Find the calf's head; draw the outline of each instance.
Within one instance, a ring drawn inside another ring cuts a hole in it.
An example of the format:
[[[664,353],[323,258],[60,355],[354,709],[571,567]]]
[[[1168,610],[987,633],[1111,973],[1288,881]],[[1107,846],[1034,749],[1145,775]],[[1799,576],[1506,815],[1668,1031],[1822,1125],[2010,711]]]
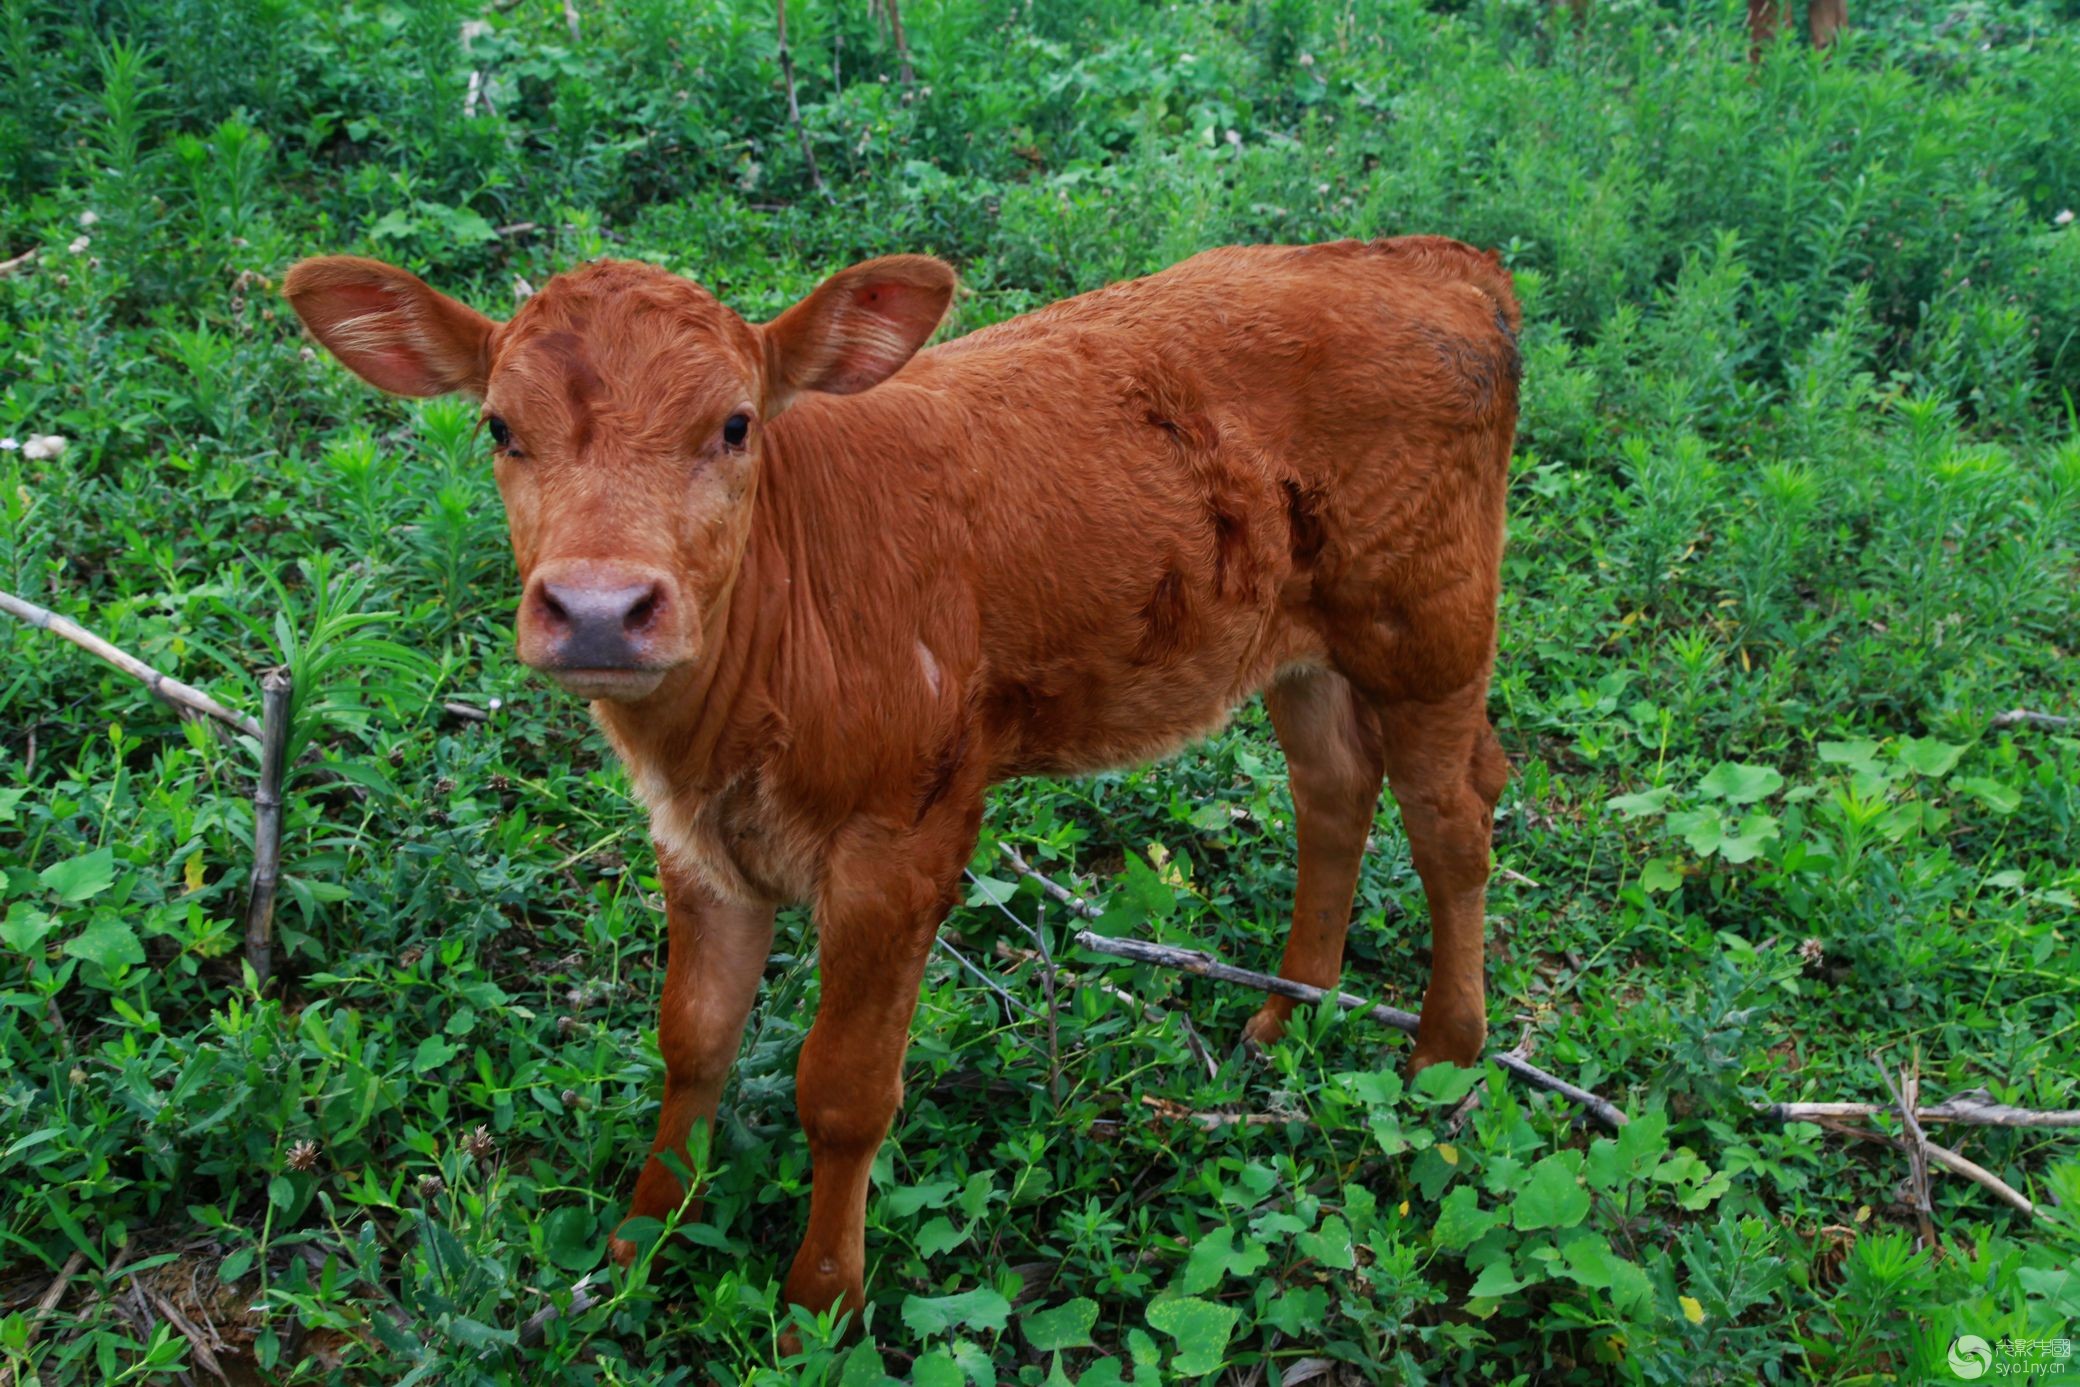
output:
[[[439,293],[405,270],[354,256],[307,259],[290,270],[284,292],[311,333],[353,372],[384,391],[406,396],[465,395],[478,400],[523,584],[517,626],[519,658],[579,696],[633,701],[649,696],[674,671],[698,665],[743,557],[768,426],[801,391],[853,394],[899,370],[940,324],[956,282],[949,266],[925,256],[893,256],[844,269],[770,323],[751,325],[694,283],[638,262],[596,262],[553,280],[502,325]]]

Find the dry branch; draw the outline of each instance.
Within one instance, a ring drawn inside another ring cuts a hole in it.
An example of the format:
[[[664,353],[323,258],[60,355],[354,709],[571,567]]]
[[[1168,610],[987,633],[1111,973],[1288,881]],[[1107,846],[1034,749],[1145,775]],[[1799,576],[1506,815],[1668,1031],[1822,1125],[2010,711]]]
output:
[[[2033,1202],[1995,1175],[1954,1151],[1931,1142],[1926,1147],[1930,1164],[1978,1184],[2024,1214],[2034,1216],[2035,1208]],[[1836,1134],[1904,1150],[1905,1144],[1900,1139],[1871,1129],[1854,1127],[1832,1117],[1814,1117],[1806,1120]]]
[[[2038,1110],[2021,1108],[1995,1101],[1988,1090],[1980,1087],[1951,1096],[1938,1105],[1917,1107],[1914,1116],[1920,1124],[1943,1123],[2007,1127],[2080,1128],[2080,1110]],[[1782,1122],[1820,1123],[1824,1119],[1866,1118],[1897,1111],[1890,1105],[1844,1102],[1795,1102],[1767,1105],[1759,1109],[1761,1115]]]
[[[566,1314],[574,1316],[592,1307],[596,1300],[590,1292],[595,1284],[593,1276],[587,1275],[571,1286],[571,1302],[567,1309],[560,1308],[552,1302],[534,1313],[523,1324],[519,1332],[519,1341],[522,1346],[531,1346],[540,1342],[544,1338],[547,1326],[556,1319]]]
[[[793,60],[787,37],[787,0],[776,0],[777,49],[782,70],[789,115],[797,135],[812,184],[817,190],[829,196],[802,119],[798,103]]]
[[[73,1279],[84,1265],[86,1258],[84,1252],[74,1251],[64,1264],[57,1276],[39,1299],[28,1327],[24,1351],[33,1343],[42,1325],[52,1314]],[[0,1387],[13,1387],[16,1379],[13,1367],[0,1363]]]
[[[40,248],[32,248],[22,254],[0,262],[0,277],[4,277],[17,269],[33,262],[40,253]]]
[[[231,711],[202,691],[164,673],[121,650],[67,618],[11,594],[0,591],[0,610],[30,625],[58,635],[144,683],[157,696],[181,710],[209,717],[255,739],[261,737],[262,727],[249,717]]]
[[[1900,1143],[1909,1160],[1911,1194],[1924,1248],[1933,1249],[1936,1245],[1928,1178],[1929,1148],[1925,1134],[1914,1116],[1918,1095],[1918,1075],[1903,1069],[1900,1083],[1895,1084],[1889,1069],[1874,1053],[1871,1058],[1895,1103],[1906,1129],[1906,1139]]]
[[[2019,708],[1996,714],[1989,724],[1997,730],[2022,725],[2048,730],[2064,730],[2073,728],[2080,719]]]
[[[1110,938],[1083,929],[1073,937],[1078,945],[1092,951],[1251,987],[1257,990],[1314,1004],[1331,997],[1343,1010],[1354,1010],[1414,1036],[1419,1029],[1418,1015],[1385,1005],[1377,1005],[1345,992],[1332,993],[1295,981],[1235,967],[1202,952],[1135,940]],[[1628,1120],[1623,1112],[1607,1100],[1535,1067],[1511,1050],[1485,1057],[1530,1086],[1568,1098],[1610,1128],[1623,1127]],[[1099,915],[1088,903],[1037,871],[1010,844],[999,845],[1015,871],[1038,882],[1042,890],[1088,920]]]
[[[260,985],[266,984],[272,972],[271,923],[279,877],[282,806],[281,790],[293,688],[288,671],[279,669],[267,672],[262,679],[264,723],[260,771],[254,794],[254,864],[246,924],[245,953]]]

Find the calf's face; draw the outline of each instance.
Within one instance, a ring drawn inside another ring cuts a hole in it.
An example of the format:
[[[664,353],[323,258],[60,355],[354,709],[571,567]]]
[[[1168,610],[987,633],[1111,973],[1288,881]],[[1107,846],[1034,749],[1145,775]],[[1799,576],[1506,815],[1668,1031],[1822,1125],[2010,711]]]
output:
[[[745,550],[769,424],[801,391],[856,393],[894,374],[938,327],[954,290],[953,271],[929,257],[895,255],[843,270],[769,324],[751,325],[692,282],[639,262],[597,262],[553,280],[505,323],[496,323],[389,264],[349,256],[308,259],[291,269],[284,290],[305,325],[343,364],[382,390],[413,397],[459,393],[478,399],[522,583],[517,626],[519,658],[573,693],[592,699],[641,700],[706,655]]]

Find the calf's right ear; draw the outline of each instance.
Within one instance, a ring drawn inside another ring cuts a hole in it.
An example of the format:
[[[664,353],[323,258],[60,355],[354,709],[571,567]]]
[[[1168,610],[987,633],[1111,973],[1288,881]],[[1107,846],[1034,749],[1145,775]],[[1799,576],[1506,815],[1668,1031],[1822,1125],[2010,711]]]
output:
[[[368,258],[340,256],[306,259],[288,271],[283,292],[307,328],[341,363],[370,383],[392,394],[422,397],[461,393],[481,398],[488,380],[491,337],[498,326],[493,320],[436,291],[407,271]]]

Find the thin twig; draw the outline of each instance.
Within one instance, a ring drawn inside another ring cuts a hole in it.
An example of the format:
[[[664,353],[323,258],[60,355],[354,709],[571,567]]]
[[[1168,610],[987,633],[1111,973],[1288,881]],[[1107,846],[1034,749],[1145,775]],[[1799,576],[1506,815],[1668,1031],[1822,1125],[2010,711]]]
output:
[[[490,714],[485,711],[463,703],[450,701],[442,703],[442,710],[448,714],[461,720],[481,723],[489,720]]]
[[[1917,1107],[1915,1117],[1922,1124],[1947,1123],[2018,1128],[2080,1128],[2080,1110],[2043,1110],[2027,1109],[1997,1102],[1985,1088],[1977,1088],[1951,1096],[1938,1105]],[[1866,1118],[1895,1111],[1891,1106],[1849,1102],[1793,1102],[1759,1106],[1759,1114],[1780,1122],[1817,1122],[1821,1119]]]
[[[1333,993],[1302,983],[1234,967],[1202,952],[1134,940],[1110,938],[1084,929],[1073,936],[1077,944],[1092,951],[1251,987],[1264,992],[1314,1004],[1331,997],[1341,1009],[1360,1011],[1372,1018],[1414,1036],[1419,1030],[1418,1015],[1340,992]],[[1619,1128],[1629,1121],[1623,1112],[1607,1100],[1533,1066],[1509,1051],[1485,1057],[1524,1083],[1569,1099],[1608,1127]],[[1030,866],[1010,844],[999,844],[1015,871],[1038,882],[1043,890],[1087,919],[1097,919],[1098,911]]]
[[[279,877],[283,769],[293,690],[290,674],[284,669],[269,670],[262,678],[264,722],[260,773],[254,791],[254,863],[246,923],[245,952],[259,984],[264,986],[272,973],[271,924]]]
[[[2080,719],[2019,708],[1996,714],[1991,720],[1991,727],[2001,729],[2022,725],[2048,730],[2063,730],[2073,727]]]
[[[22,254],[0,262],[0,278],[10,274],[15,270],[31,263],[36,260],[40,253],[40,248],[32,248]]]
[[[1177,1102],[1154,1095],[1142,1095],[1141,1104],[1158,1116],[1168,1120],[1190,1122],[1208,1131],[1237,1126],[1282,1126],[1297,1123],[1310,1125],[1305,1117],[1297,1115],[1289,1116],[1272,1113],[1235,1113],[1195,1111]]]
[[[1980,1185],[2006,1203],[2027,1215],[2036,1215],[2033,1202],[1995,1175],[1954,1151],[1930,1141],[1927,1147],[1930,1162],[1936,1166]],[[1884,1145],[1897,1149],[1904,1149],[1904,1143],[1898,1138],[1870,1129],[1854,1127],[1831,1117],[1816,1117],[1805,1120],[1839,1135]]]
[[[1056,972],[1047,943],[1043,913],[1031,931],[1041,956],[1042,967],[1041,973],[1046,1012],[1049,1052],[1049,1091],[1055,1107],[1059,1110],[1063,1097],[1055,981]]]
[[[580,17],[574,0],[563,0],[563,12],[571,39],[574,44],[580,40]]]
[[[899,0],[883,0],[884,10],[899,59],[899,81],[907,96],[914,86],[914,74],[909,51],[899,9]]]
[[[973,974],[987,987],[998,995],[1009,1008],[1014,1008],[1029,1018],[1038,1019],[1038,1014],[1016,998],[999,984],[985,971],[968,959],[943,937],[935,939],[936,944],[964,968]]]
[[[787,0],[776,0],[776,17],[778,57],[782,68],[786,96],[790,118],[796,132],[811,181],[816,190],[829,196],[814,154],[799,108],[792,56],[787,37]]]
[[[74,1251],[63,1265],[58,1274],[39,1299],[28,1328],[24,1351],[32,1344],[43,1323],[51,1316],[71,1282],[86,1262],[85,1252]],[[11,1366],[0,1365],[0,1387],[13,1387],[14,1372]]]
[[[165,674],[86,630],[70,619],[6,592],[0,592],[0,610],[30,625],[58,635],[144,683],[157,696],[181,709],[210,717],[248,736],[261,737],[261,726],[250,718],[231,711],[202,691]]]
[[[596,1303],[591,1293],[595,1278],[589,1275],[576,1282],[571,1288],[571,1301],[567,1310],[558,1307],[552,1302],[530,1316],[523,1324],[519,1332],[519,1343],[523,1346],[532,1346],[544,1338],[548,1324],[566,1314],[573,1316],[584,1312]]]
[[[1914,1076],[1903,1068],[1902,1075],[1906,1092],[1896,1083],[1887,1067],[1874,1052],[1871,1058],[1895,1103],[1906,1128],[1908,1140],[1902,1145],[1908,1157],[1910,1170],[1910,1186],[1924,1249],[1934,1249],[1936,1244],[1928,1177],[1928,1145],[1925,1135],[1914,1115],[1914,1095],[1918,1086]]]
[[[187,1340],[198,1364],[219,1380],[228,1384],[230,1380],[200,1330],[180,1312],[168,1298],[156,1291],[144,1292],[164,1319]]]

